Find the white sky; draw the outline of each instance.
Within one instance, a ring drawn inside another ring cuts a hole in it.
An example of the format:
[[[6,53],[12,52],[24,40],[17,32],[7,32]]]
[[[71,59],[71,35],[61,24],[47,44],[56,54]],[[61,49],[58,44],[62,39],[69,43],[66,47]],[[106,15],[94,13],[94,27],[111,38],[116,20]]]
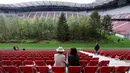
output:
[[[57,1],[68,2],[81,3],[91,3],[95,1],[96,0],[0,0],[0,4],[9,4],[18,3],[25,2],[38,1]]]

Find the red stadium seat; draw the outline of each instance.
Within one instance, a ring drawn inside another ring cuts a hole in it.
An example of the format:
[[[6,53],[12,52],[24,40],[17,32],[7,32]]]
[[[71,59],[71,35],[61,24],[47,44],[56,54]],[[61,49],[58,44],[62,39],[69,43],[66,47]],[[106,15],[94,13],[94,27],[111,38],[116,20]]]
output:
[[[19,57],[18,60],[24,61],[25,59],[25,57]]]
[[[110,61],[108,60],[102,60],[104,61],[100,61],[98,65],[98,66],[102,67],[100,66],[107,66],[108,65]]]
[[[37,66],[46,66],[46,63],[42,60],[35,60],[36,67]]]
[[[35,57],[35,60],[42,60],[42,58],[40,57]]]
[[[130,66],[117,66],[119,67],[114,67],[114,69],[113,73],[124,73],[128,71],[130,67]]]
[[[2,66],[2,61],[0,61],[0,66]]]
[[[0,66],[0,73],[5,73],[4,69]]]
[[[97,69],[97,66],[86,66],[84,69],[84,73],[95,73]]]
[[[85,58],[85,60],[91,60],[92,58],[92,56],[88,56],[83,58]]]
[[[53,66],[54,64],[54,60],[46,60],[47,65],[49,65]]]
[[[53,73],[65,73],[65,67],[61,66],[53,66]]]
[[[98,68],[98,73],[111,73],[112,72],[114,67],[103,66]]]
[[[26,60],[22,63],[25,65],[34,65],[34,62],[31,60]]]
[[[6,60],[11,60],[7,57],[4,57],[1,59]]]
[[[93,58],[90,59],[92,60],[99,60],[99,58],[95,57]]]
[[[17,66],[22,66],[23,64],[21,60],[13,60],[14,65]]]
[[[20,73],[20,71],[18,67],[12,66],[3,66],[3,67],[5,70],[5,72],[10,73]]]
[[[44,60],[53,60],[49,57],[43,57]]]
[[[4,60],[3,63],[3,65],[13,65],[13,62],[9,60]]]
[[[19,60],[15,57],[11,57],[10,60]]]
[[[84,67],[87,65],[89,61],[87,60],[80,60],[80,65]]]
[[[19,66],[20,70],[24,73],[36,73],[36,72],[35,68],[28,66]]]
[[[98,64],[98,60],[90,60],[88,64],[88,66],[97,66]]]
[[[80,73],[81,71],[81,66],[69,66],[69,73]]]
[[[26,60],[34,60],[33,57],[27,57]]]
[[[49,68],[46,66],[36,66],[37,71],[41,73],[45,73],[49,72]]]

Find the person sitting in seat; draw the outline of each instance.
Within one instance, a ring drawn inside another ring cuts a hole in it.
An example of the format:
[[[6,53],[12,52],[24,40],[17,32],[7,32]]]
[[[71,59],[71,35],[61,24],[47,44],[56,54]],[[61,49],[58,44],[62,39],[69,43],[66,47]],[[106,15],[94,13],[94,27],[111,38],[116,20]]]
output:
[[[24,48],[21,50],[25,51],[27,49]]]
[[[13,46],[13,49],[16,50],[16,46]]]
[[[70,55],[68,57],[68,65],[71,66],[80,66],[80,60],[79,62],[80,58],[80,57],[77,53],[77,49],[75,48],[71,48],[70,53]]]
[[[19,50],[18,46],[17,48],[16,46],[16,50]]]
[[[65,55],[63,55],[64,51],[65,50],[61,47],[60,47],[56,49],[57,53],[55,54],[54,55],[54,62],[55,60],[54,65],[55,66],[65,66]]]

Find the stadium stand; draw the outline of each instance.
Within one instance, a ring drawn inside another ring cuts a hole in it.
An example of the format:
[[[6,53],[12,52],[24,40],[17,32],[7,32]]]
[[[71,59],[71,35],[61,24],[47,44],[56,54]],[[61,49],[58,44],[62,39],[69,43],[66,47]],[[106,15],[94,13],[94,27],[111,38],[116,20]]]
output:
[[[99,55],[98,59],[96,56],[96,58],[92,56],[95,51],[91,50],[85,50],[85,53],[81,52],[77,52],[80,56],[80,66],[70,66],[66,68],[68,68],[68,72],[64,67],[55,67],[53,66],[54,62],[54,57],[53,57],[56,52],[57,51],[51,50],[28,50],[24,51],[4,50],[0,50],[0,73],[37,73],[41,72],[40,73],[50,72],[48,65],[51,65],[52,67],[52,72],[55,73],[81,73],[79,72],[86,73],[124,73],[129,71],[130,67],[130,66],[123,66],[119,64],[118,66],[111,66],[111,61],[106,59],[107,60],[101,60]],[[130,7],[127,3],[129,3],[129,1],[127,1],[127,2],[125,6],[122,7],[118,6],[117,1],[119,0],[96,0],[96,1],[90,4],[82,4],[65,2],[61,2],[41,1],[29,2],[25,3],[7,4],[0,4],[0,15],[9,17],[13,16],[17,16],[21,18],[29,18],[33,19],[38,18],[53,19],[57,19],[63,11],[63,13],[65,13],[66,18],[70,18],[73,17],[77,18],[81,16],[87,16],[91,14],[93,12],[91,11],[97,10],[101,16],[103,16],[107,14],[111,15],[112,19],[130,19]],[[129,61],[130,59],[130,50],[100,50],[99,53],[100,56],[110,57],[113,59],[117,59],[117,58],[122,61],[123,59],[123,65],[125,60]],[[130,25],[130,21],[125,20],[125,21],[112,21],[114,33],[117,33],[122,34],[129,38],[130,31],[129,29]],[[68,51],[63,54],[66,55],[67,57]],[[89,55],[89,54],[93,54],[92,55]]]
[[[130,51],[130,50],[101,50],[100,49],[99,54],[102,55],[113,58],[117,58],[121,60],[130,60],[130,53],[129,55]],[[94,53],[94,51],[92,50],[86,50],[86,52]]]
[[[49,56],[50,56],[49,58],[53,57],[53,56],[56,52],[57,51],[49,50],[33,50],[19,51],[9,50],[3,51],[5,50],[0,50],[1,55],[0,56],[1,60],[0,63],[1,67],[0,65],[0,71],[5,72],[14,73],[18,72],[18,73],[22,72],[25,73],[29,73],[46,72],[50,72],[50,71],[47,65],[51,65],[52,67],[52,72],[57,73],[66,73],[66,69],[63,67],[53,66],[54,62],[53,60],[48,60],[44,59],[44,57]],[[69,66],[68,68],[68,72],[71,73],[83,72],[84,73],[96,73],[94,72],[100,73],[104,73],[104,71],[106,71],[105,73],[111,73],[109,72],[115,73],[119,72],[123,73],[128,71],[130,67],[130,66],[109,66],[109,62],[111,61],[107,60],[99,61],[99,58],[95,57],[93,57],[87,54],[86,54],[79,52],[77,53],[81,56],[79,57],[85,58],[84,60],[80,60],[80,64],[82,65],[78,66]],[[103,50],[99,51],[99,54],[112,57],[113,58],[117,58],[115,57],[119,56],[118,58],[122,57],[123,55],[123,59],[128,59],[124,57],[126,56],[126,54],[128,55],[130,51],[126,50],[113,50],[105,51],[107,50]],[[13,56],[17,56],[21,57],[21,56],[25,58],[24,60],[17,60],[17,57],[16,60],[11,61],[11,57]],[[31,56],[33,58],[37,58],[38,56],[38,59],[40,58],[40,60],[36,60],[35,59],[31,60],[27,60],[28,56],[29,57]],[[93,50],[84,50],[91,53],[93,53]],[[85,57],[89,57],[90,56],[90,60],[89,60]],[[67,50],[64,54],[67,56]],[[6,58],[8,58],[8,60],[3,60]]]

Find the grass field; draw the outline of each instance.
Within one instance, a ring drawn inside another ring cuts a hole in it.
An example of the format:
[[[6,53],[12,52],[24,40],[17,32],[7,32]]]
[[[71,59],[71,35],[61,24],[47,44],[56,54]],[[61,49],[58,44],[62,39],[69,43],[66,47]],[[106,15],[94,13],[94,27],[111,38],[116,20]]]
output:
[[[78,42],[72,43],[73,42],[69,43],[71,42],[64,43],[58,42],[54,40],[49,40],[51,41],[47,40],[45,40],[43,41],[38,43],[32,44],[26,44],[22,43],[22,44],[11,43],[5,44],[7,43],[1,44],[0,45],[0,49],[12,49],[13,46],[18,46],[21,50],[22,48],[31,49],[55,49],[60,46],[61,46],[68,49],[72,47],[75,47],[79,49],[81,48],[82,49],[93,49],[95,45],[96,42],[92,43],[83,43],[76,41]],[[103,49],[126,49],[130,48],[130,40],[126,39],[123,39],[123,41],[117,42],[117,38],[118,38],[120,37],[111,36],[111,39],[115,41],[112,43],[111,42],[107,43],[106,43],[103,41],[100,42],[100,47]]]

